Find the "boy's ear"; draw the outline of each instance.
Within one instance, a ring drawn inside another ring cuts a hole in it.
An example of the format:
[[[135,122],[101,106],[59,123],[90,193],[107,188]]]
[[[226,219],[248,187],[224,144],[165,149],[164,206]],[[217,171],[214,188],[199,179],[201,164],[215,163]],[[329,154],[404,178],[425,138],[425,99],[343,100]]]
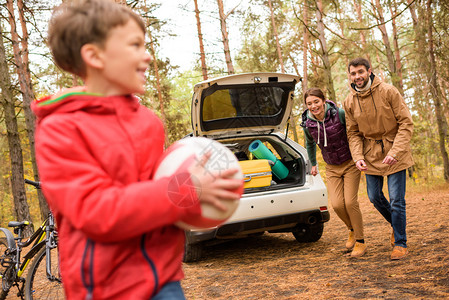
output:
[[[96,45],[92,44],[86,44],[81,47],[81,56],[86,66],[86,67],[90,67],[94,68],[99,69],[103,68],[104,64],[104,62],[102,59],[101,53],[101,49]]]

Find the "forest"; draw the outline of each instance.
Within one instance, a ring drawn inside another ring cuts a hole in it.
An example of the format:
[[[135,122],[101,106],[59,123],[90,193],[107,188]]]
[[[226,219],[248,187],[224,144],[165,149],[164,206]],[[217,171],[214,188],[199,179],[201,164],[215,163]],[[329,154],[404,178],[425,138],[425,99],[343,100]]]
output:
[[[352,58],[363,56],[370,60],[375,74],[398,89],[410,108],[414,122],[414,133],[411,145],[416,166],[409,170],[409,180],[418,185],[449,184],[448,134],[449,101],[449,2],[445,0],[257,0],[242,1],[220,0],[173,0],[184,12],[183,17],[194,19],[196,39],[189,42],[196,45],[195,62],[190,69],[185,70],[174,64],[160,51],[164,37],[178,35],[171,24],[178,16],[167,19],[158,17],[157,10],[162,1],[142,0],[115,0],[131,7],[142,16],[147,27],[147,49],[155,58],[148,75],[146,94],[140,96],[142,104],[156,111],[165,124],[167,146],[191,132],[190,115],[191,96],[195,84],[209,78],[248,72],[278,72],[298,74],[303,80],[297,86],[288,134],[293,139],[304,145],[299,119],[304,107],[302,96],[306,88],[319,87],[326,91],[327,98],[340,105],[348,92],[347,64]],[[43,195],[23,183],[25,178],[39,180],[38,170],[34,156],[34,137],[35,119],[29,107],[33,100],[56,92],[60,89],[83,84],[81,79],[64,72],[53,64],[50,52],[46,45],[47,25],[52,9],[62,1],[53,0],[2,0],[0,8],[0,87],[1,91],[0,108],[0,225],[4,226],[11,220],[31,220],[37,225],[49,212]],[[208,35],[204,29],[216,25],[217,36]]]

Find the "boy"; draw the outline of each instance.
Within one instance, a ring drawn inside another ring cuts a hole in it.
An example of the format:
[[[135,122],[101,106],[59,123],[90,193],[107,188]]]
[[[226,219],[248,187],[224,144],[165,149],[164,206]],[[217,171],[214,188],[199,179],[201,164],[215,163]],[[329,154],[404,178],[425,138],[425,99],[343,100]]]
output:
[[[141,106],[134,94],[144,92],[145,72],[152,58],[145,50],[145,28],[141,19],[126,7],[107,0],[68,1],[56,9],[49,24],[49,44],[56,64],[63,69],[81,77],[85,83],[85,88],[68,90],[60,96],[48,97],[34,103],[32,108],[37,116],[36,147],[37,157],[44,193],[57,220],[59,239],[60,267],[67,299],[185,299],[180,284],[183,275],[181,267],[184,245],[184,232],[173,224],[187,216],[200,215],[200,202],[208,202],[220,209],[225,209],[219,200],[225,198],[238,200],[239,196],[231,191],[242,186],[241,180],[230,179],[237,170],[228,170],[211,177],[203,169],[207,156],[202,163],[191,168],[191,177],[180,190],[186,191],[194,205],[190,207],[180,207],[171,202],[167,192],[169,179],[152,180],[156,164],[163,151],[164,139],[163,125],[154,113]],[[189,192],[201,188],[201,193]]]

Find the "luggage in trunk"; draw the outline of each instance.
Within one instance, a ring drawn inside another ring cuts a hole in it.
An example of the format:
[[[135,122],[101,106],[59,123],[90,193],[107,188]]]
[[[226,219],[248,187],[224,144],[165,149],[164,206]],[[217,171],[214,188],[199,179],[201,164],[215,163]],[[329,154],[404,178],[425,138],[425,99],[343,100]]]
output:
[[[259,159],[255,160],[250,160],[238,161],[244,174],[244,189],[248,188],[265,187],[271,185],[272,175],[271,168],[268,160],[264,159]]]

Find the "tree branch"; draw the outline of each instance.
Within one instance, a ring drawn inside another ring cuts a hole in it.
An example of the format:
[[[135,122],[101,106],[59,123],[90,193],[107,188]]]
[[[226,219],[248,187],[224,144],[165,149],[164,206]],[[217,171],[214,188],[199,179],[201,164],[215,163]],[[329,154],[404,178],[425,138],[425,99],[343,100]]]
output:
[[[240,1],[240,3],[238,4],[225,15],[224,17],[225,21],[231,13],[232,14],[239,5],[240,7],[240,5],[243,1],[244,0]]]
[[[349,29],[356,30],[370,30],[381,25],[383,25],[389,22],[398,17],[413,4],[417,0],[414,0],[410,2],[402,11],[398,13],[394,16],[390,18],[390,19],[383,22],[379,24],[368,27],[363,28],[359,28],[349,27]]]
[[[294,6],[292,4],[292,8],[295,16],[304,26],[310,34],[312,36],[316,39],[318,38],[316,34],[313,34],[315,33],[311,31],[310,27],[306,25],[304,21],[299,17],[296,11]]]

